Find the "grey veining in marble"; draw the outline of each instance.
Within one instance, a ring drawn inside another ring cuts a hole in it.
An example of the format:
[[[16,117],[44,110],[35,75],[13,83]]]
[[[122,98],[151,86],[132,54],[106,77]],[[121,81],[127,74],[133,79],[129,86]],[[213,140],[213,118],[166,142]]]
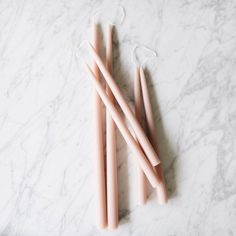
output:
[[[219,1],[213,0],[190,1],[186,0],[113,1],[37,0],[1,0],[0,5],[0,197],[0,236],[20,236],[129,235],[196,236],[218,236],[236,235],[236,60],[236,0]],[[148,204],[141,207],[137,206],[136,166],[131,153],[118,131],[119,197],[120,226],[116,231],[98,231],[96,227],[93,148],[93,115],[92,84],[83,67],[82,58],[75,58],[77,45],[82,41],[90,38],[91,20],[94,13],[100,9],[103,13],[101,21],[105,27],[112,12],[119,4],[125,7],[125,18],[123,24],[116,27],[114,42],[114,76],[131,105],[133,101],[133,90],[134,66],[132,55],[135,46],[146,46],[158,52],[158,57],[148,60],[145,64],[157,125],[160,154],[164,168],[170,200],[166,206],[158,206],[154,191],[150,189]]]

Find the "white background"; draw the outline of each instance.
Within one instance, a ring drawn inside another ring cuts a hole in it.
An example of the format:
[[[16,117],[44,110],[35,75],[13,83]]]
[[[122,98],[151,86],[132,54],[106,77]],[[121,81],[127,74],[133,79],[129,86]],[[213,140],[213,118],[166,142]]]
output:
[[[145,1],[84,1],[67,0],[55,1],[25,0],[14,1],[2,0],[0,4],[0,207],[0,235],[9,236],[33,236],[114,235],[181,235],[236,235],[236,168],[235,151],[236,127],[236,1],[190,1],[186,0],[176,1],[153,0]],[[94,145],[93,122],[93,89],[92,84],[83,67],[83,54],[76,59],[76,46],[84,40],[89,40],[91,36],[91,23],[94,12],[102,12],[98,18],[105,29],[111,16],[115,15],[118,4],[123,5],[126,14],[123,24],[116,27],[114,42],[114,76],[129,102],[133,105],[133,92],[134,66],[132,55],[135,46],[146,46],[156,51],[158,56],[147,61],[145,65],[148,72],[148,81],[158,133],[158,142],[166,179],[170,200],[166,206],[158,206],[155,191],[150,189],[148,204],[141,207],[137,205],[136,165],[129,149],[118,132],[119,196],[119,211],[120,217],[119,228],[114,231],[98,231],[96,225],[95,185],[93,145]]]

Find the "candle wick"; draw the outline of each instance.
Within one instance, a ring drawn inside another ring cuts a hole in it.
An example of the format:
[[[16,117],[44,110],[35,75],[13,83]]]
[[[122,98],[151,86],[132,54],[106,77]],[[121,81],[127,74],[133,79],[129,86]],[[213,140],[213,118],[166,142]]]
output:
[[[88,40],[82,40],[82,41],[76,44],[75,49],[75,54],[76,58],[80,58],[83,53],[81,52],[83,47],[85,46],[83,45],[89,45],[90,44]]]
[[[125,8],[121,5],[117,5],[115,13],[111,15],[119,16],[121,18],[119,19],[113,19],[112,21],[111,17],[105,17],[105,18],[108,22],[110,24],[115,26],[122,25],[126,16]],[[106,7],[103,7],[98,9],[93,13],[92,18],[92,22],[95,23],[102,20],[99,20],[99,18],[100,16],[104,16],[104,12],[110,12],[110,9],[111,8],[107,9]],[[105,11],[108,10],[109,10],[109,11]],[[97,16],[97,20],[96,18]]]
[[[158,57],[158,55],[156,51],[146,46],[142,45],[136,45],[133,50],[132,57],[132,59],[133,63],[137,66],[143,67],[146,63],[149,60],[155,57]],[[145,59],[142,61],[141,56],[139,52],[141,52],[141,55],[143,51],[145,53],[146,50],[146,54],[150,54],[142,57]]]

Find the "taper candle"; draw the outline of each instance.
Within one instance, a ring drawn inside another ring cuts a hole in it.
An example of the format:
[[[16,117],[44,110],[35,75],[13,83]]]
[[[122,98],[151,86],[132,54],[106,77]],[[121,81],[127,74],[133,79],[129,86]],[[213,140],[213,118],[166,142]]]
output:
[[[109,112],[107,110],[106,115],[106,150],[107,156],[106,154],[107,166],[106,164],[107,172],[107,213],[108,227],[112,229],[117,228],[118,224],[118,191],[117,174],[117,170],[116,147],[116,129],[115,124]],[[112,75],[112,25],[108,25],[107,33],[106,48],[106,67]],[[112,103],[114,103],[114,98],[112,92],[106,84],[106,91],[109,98]]]
[[[140,68],[140,75],[142,92],[144,107],[147,125],[149,137],[152,144],[156,151],[158,150],[157,144],[156,129],[152,110],[150,96],[149,96],[147,84],[146,79],[144,72],[142,68]],[[157,166],[156,165],[155,169],[159,179],[160,179],[159,183],[156,189],[157,189],[157,193],[158,199],[160,204],[165,204],[168,200],[167,192],[165,184],[165,182],[162,169],[161,164]]]
[[[103,137],[102,114],[102,104],[99,96],[95,89],[94,94],[94,106],[95,116],[94,114],[95,122],[95,143],[96,141],[95,149],[96,171],[96,187],[97,209],[97,213],[98,227],[101,228],[105,228],[107,224],[106,201],[106,191],[105,168],[105,163],[104,152]],[[92,32],[92,42],[97,53],[98,53],[99,48],[98,31],[98,25],[94,23],[93,25]],[[100,81],[100,73],[96,63],[94,63],[93,68],[94,73],[96,81]]]
[[[129,121],[132,128],[141,146],[147,157],[153,166],[159,165],[160,161],[155,151],[147,137],[144,131],[135,117],[123,95],[109,72],[106,68],[101,58],[91,44],[88,45],[91,50],[92,55],[105,79],[113,94],[120,106],[125,115]]]
[[[137,119],[140,124],[141,126],[142,124],[142,114],[143,106],[141,88],[139,71],[139,67],[137,67],[135,71],[134,88],[134,96],[135,110],[135,114]],[[146,203],[147,195],[147,191],[146,178],[144,173],[140,167],[138,165],[137,172],[138,176],[137,180],[138,184],[138,202],[141,206],[142,205]]]
[[[144,172],[147,178],[150,182],[151,184],[154,188],[159,184],[159,180],[157,177],[155,172],[150,163],[147,159],[145,155],[139,145],[135,140],[131,133],[130,132],[120,114],[117,109],[114,105],[110,100],[102,86],[100,82],[96,80],[96,76],[95,75],[89,66],[87,64],[87,70],[99,95],[101,99],[105,105],[116,125],[117,126],[128,145],[134,153],[135,160],[137,160],[140,166]]]

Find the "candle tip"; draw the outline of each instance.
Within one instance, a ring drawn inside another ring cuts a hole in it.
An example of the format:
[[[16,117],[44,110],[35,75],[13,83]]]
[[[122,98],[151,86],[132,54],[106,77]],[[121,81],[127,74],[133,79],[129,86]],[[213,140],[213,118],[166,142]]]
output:
[[[144,70],[142,65],[138,67],[140,68],[139,69],[140,73],[144,74]]]
[[[111,31],[112,30],[114,26],[114,24],[110,23],[109,22],[108,27]]]

